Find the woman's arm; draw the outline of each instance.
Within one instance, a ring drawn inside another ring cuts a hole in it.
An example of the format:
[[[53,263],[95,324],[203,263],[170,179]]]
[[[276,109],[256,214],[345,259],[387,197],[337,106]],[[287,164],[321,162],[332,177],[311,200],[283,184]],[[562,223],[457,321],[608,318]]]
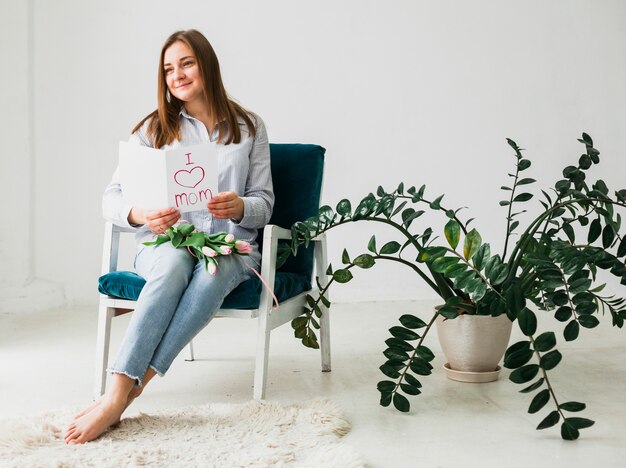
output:
[[[274,203],[274,196],[271,173],[269,143],[265,125],[262,119],[254,114],[256,125],[256,134],[251,151],[250,158],[249,169],[246,184],[245,192],[241,199],[243,203],[243,216],[238,224],[244,228],[263,228],[269,221],[271,216]]]

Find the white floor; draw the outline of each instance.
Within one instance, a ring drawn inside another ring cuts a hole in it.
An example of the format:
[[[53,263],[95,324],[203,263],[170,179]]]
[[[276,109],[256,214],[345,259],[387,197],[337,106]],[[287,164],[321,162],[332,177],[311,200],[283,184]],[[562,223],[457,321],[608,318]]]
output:
[[[444,361],[434,333],[425,343],[436,352],[435,373],[424,379],[423,394],[411,399],[412,409],[407,415],[378,405],[376,383],[384,377],[378,370],[389,329],[403,313],[415,313],[426,319],[430,309],[421,302],[333,304],[331,320],[333,372],[321,374],[318,353],[305,348],[293,337],[289,326],[273,333],[270,363],[268,399],[289,403],[320,397],[334,400],[352,421],[353,428],[345,441],[360,451],[371,467],[622,467],[626,466],[626,364],[624,360],[626,331],[605,326],[586,332],[586,336],[573,344],[559,343],[565,359],[552,374],[554,388],[562,401],[575,400],[587,403],[587,410],[579,415],[596,421],[596,426],[582,431],[581,439],[575,442],[562,441],[557,427],[539,432],[534,429],[547,410],[538,415],[530,415],[525,412],[532,396],[517,393],[520,387],[508,381],[506,370],[498,382],[487,384],[465,384],[447,380],[441,367]],[[96,307],[66,307],[37,313],[0,315],[0,418],[32,414],[53,408],[84,406],[90,402],[92,390]],[[213,322],[195,341],[197,361],[188,363],[179,357],[165,378],[155,380],[133,407],[134,412],[213,402],[242,402],[251,398],[256,330],[254,321],[222,319]],[[127,323],[126,316],[114,320],[114,344],[118,343]]]

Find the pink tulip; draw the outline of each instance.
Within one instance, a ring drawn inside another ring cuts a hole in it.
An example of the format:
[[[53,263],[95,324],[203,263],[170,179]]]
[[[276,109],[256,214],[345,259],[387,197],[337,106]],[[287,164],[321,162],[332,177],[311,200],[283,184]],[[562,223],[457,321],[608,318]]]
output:
[[[211,257],[216,257],[218,254],[215,250],[207,246],[203,246],[201,250],[203,254],[207,257],[213,258]]]
[[[230,247],[222,245],[222,246],[219,247],[223,255],[228,255],[232,253],[232,249]]]
[[[234,235],[229,233],[229,234],[226,235],[224,240],[228,243],[232,243],[235,239]]]
[[[214,276],[216,273],[217,269],[217,265],[212,261],[211,260],[208,264],[207,268],[209,273]]]
[[[238,253],[245,254],[250,253],[252,252],[252,248],[250,244],[246,241],[241,240],[237,240],[235,243],[235,248]]]

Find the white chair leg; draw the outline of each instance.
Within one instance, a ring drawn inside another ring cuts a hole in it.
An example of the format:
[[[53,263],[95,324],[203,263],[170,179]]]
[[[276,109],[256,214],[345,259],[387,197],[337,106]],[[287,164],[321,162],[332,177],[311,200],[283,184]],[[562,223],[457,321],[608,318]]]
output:
[[[187,361],[194,361],[194,356],[193,341],[194,340],[190,341],[186,348],[186,352],[185,359]]]
[[[94,400],[104,394],[106,385],[106,371],[108,363],[110,336],[111,321],[114,315],[114,309],[100,304],[98,319],[98,326],[96,350],[96,375],[94,393]]]
[[[323,306],[322,311],[322,315],[320,319],[320,340],[321,356],[322,372],[331,372],[331,362],[330,339],[330,331],[329,310]]]
[[[270,336],[271,331],[269,327],[269,318],[267,312],[260,312],[259,321],[259,325],[257,343],[257,352],[255,366],[254,387],[253,396],[255,400],[261,400],[265,398],[265,394],[267,382],[267,376],[269,352]]]

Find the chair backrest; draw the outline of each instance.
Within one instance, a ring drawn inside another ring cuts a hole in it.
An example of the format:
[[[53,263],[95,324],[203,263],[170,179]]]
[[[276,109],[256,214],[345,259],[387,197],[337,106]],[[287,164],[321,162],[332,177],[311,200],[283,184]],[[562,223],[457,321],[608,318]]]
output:
[[[322,186],[325,150],[322,146],[307,144],[270,144],[271,169],[275,196],[275,203],[270,223],[289,229],[294,222],[304,220],[316,214],[319,208]],[[297,256],[291,256],[279,270],[287,272],[302,274],[311,277],[313,268],[313,246],[306,249],[299,249]]]

